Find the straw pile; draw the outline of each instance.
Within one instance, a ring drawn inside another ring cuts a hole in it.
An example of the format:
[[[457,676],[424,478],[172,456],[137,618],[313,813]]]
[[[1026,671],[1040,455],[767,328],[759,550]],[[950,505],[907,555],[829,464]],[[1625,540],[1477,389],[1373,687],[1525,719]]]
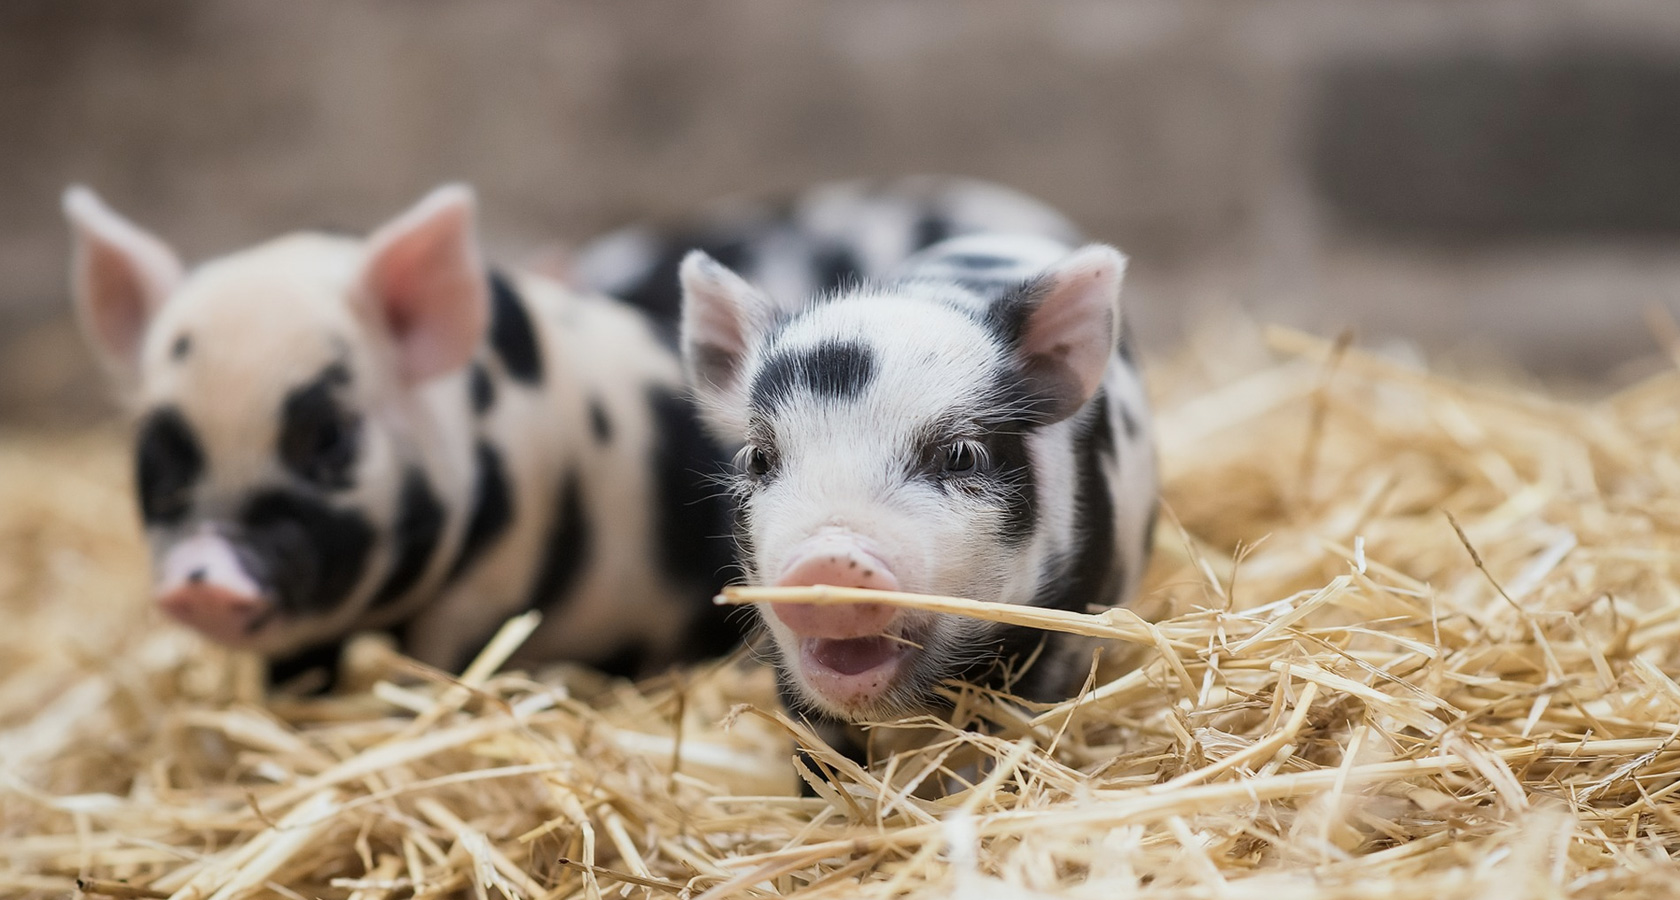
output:
[[[1680,374],[1669,372],[1592,403],[1445,377],[1297,334],[1273,333],[1267,358],[1242,366],[1225,346],[1155,370],[1168,501],[1148,593],[1133,612],[1045,618],[1042,625],[1121,638],[1079,698],[1038,708],[955,688],[956,721],[881,726],[877,743],[907,746],[864,770],[816,747],[817,798],[800,798],[793,747],[816,739],[776,712],[763,670],[739,659],[631,687],[565,669],[532,675],[499,671],[498,661],[530,623],[516,622],[461,680],[419,670],[378,645],[360,646],[352,665],[358,690],[325,699],[262,698],[250,661],[206,648],[140,609],[141,564],[115,435],[3,442],[0,455],[0,893],[134,897],[742,897],[1431,898],[1673,897],[1680,880],[1680,640]]]

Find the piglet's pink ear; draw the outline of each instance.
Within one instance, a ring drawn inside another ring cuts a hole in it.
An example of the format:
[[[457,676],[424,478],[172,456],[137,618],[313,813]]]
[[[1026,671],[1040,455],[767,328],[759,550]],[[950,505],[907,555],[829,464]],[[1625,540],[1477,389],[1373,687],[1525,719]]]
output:
[[[681,321],[681,350],[689,382],[701,402],[706,421],[721,435],[738,441],[745,431],[747,419],[747,387],[744,382],[746,360],[758,341],[774,326],[778,309],[769,297],[705,253],[694,249],[684,258],[678,274],[683,294]]]
[[[404,379],[411,385],[460,370],[469,362],[485,335],[489,321],[488,276],[478,245],[474,220],[476,203],[471,188],[453,183],[436,189],[409,210],[375,231],[369,238],[361,288],[393,340]]]
[[[1120,291],[1127,258],[1113,247],[1094,243],[1076,250],[1048,269],[1023,291],[1019,343],[1016,351],[1023,371],[1049,405],[1046,421],[1058,421],[1074,413],[1088,401],[1099,388],[1118,340],[1120,325]]]
[[[93,191],[80,185],[70,187],[63,196],[62,207],[72,229],[74,244],[71,269],[71,282],[75,305],[83,331],[107,368],[116,376],[131,377],[137,371],[139,352],[146,327],[180,282],[184,269],[173,251],[160,240],[108,208]]]

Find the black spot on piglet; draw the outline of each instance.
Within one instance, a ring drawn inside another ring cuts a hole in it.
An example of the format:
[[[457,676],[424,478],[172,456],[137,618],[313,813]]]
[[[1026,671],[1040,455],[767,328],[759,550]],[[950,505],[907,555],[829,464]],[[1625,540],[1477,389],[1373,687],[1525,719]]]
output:
[[[1116,449],[1107,395],[1099,390],[1091,402],[1092,411],[1088,420],[1079,425],[1074,440],[1077,492],[1073,533],[1077,538],[1076,545],[1071,548],[1070,566],[1064,577],[1056,579],[1054,589],[1041,592],[1034,605],[1077,611],[1092,605],[1111,605],[1116,601],[1125,578],[1122,556],[1114,552],[1115,542],[1114,508],[1104,467],[1105,461],[1114,458]]]
[[[340,640],[303,648],[285,656],[268,659],[268,684],[279,690],[307,695],[323,693],[338,680],[345,641]]]
[[[862,275],[862,266],[855,254],[848,248],[841,244],[820,249],[813,254],[812,264],[816,282],[815,286],[818,292],[826,292],[835,291],[859,281]]]
[[[505,531],[513,517],[513,501],[504,470],[500,454],[488,444],[481,441],[476,448],[476,463],[477,473],[472,510],[466,533],[457,557],[451,568],[448,578],[454,580],[472,566],[491,543]]]
[[[360,513],[338,510],[314,498],[278,491],[257,495],[248,502],[240,517],[244,540],[250,551],[253,576],[271,589],[281,610],[295,614],[331,611],[346,600],[361,578],[375,537],[372,527]]]
[[[164,525],[177,523],[184,519],[191,507],[191,491],[204,474],[206,467],[205,457],[195,434],[180,411],[173,407],[162,407],[151,413],[141,425],[136,445],[136,478],[143,519],[149,525]]]
[[[475,415],[483,415],[493,407],[496,399],[495,386],[483,363],[474,363],[469,370],[469,390],[472,407]]]
[[[625,678],[633,678],[641,675],[646,664],[647,648],[639,642],[630,642],[609,655],[597,660],[594,664],[597,669],[610,676]]]
[[[372,601],[375,608],[402,599],[421,578],[432,559],[442,535],[445,517],[443,507],[423,473],[417,469],[410,469],[405,475],[396,525],[392,536],[394,555],[392,568]]]
[[[1013,267],[1018,264],[1017,260],[992,254],[976,253],[960,253],[947,255],[940,257],[941,261],[955,268],[971,270],[984,270]]]
[[[648,400],[656,426],[654,458],[660,560],[663,571],[676,583],[711,585],[730,562],[729,541],[732,514],[730,506],[708,482],[708,476],[721,474],[725,454],[703,429],[692,404],[671,391],[657,387],[650,390]]]
[[[712,235],[703,231],[688,231],[670,235],[664,240],[658,258],[638,279],[616,291],[618,299],[648,314],[661,338],[670,346],[676,346],[675,323],[679,322],[682,296],[679,274],[681,263],[692,249],[701,250],[725,267],[739,271],[748,261],[747,253],[748,241],[726,232]]]
[[[544,545],[543,561],[529,595],[527,606],[533,609],[545,609],[564,600],[581,575],[591,547],[592,530],[585,514],[578,475],[575,471],[567,473],[562,482],[554,517],[550,522]]]
[[[672,391],[656,387],[649,391],[648,400],[657,428],[653,461],[658,502],[656,506],[660,565],[672,584],[690,588],[694,603],[680,656],[686,659],[710,658],[727,652],[739,643],[750,620],[742,610],[716,606],[709,601],[723,584],[724,573],[734,562],[731,533],[736,510],[723,494],[713,488],[711,477],[721,474],[726,465],[724,452],[702,428],[693,405]]]
[[[851,398],[862,392],[875,377],[875,360],[873,352],[865,345],[856,342],[827,340],[810,349],[775,353],[764,364],[755,378],[751,389],[750,402],[754,408],[768,409],[801,390],[824,397]]]
[[[919,251],[954,236],[954,230],[951,222],[943,216],[937,213],[930,212],[918,220],[914,227],[912,238],[913,248]]]
[[[328,490],[345,490],[354,486],[354,468],[360,445],[360,420],[340,401],[338,394],[350,379],[350,372],[341,362],[326,367],[315,379],[289,392],[282,405],[278,454],[283,464],[300,478]]]
[[[491,345],[502,362],[509,376],[522,383],[534,385],[542,381],[543,367],[538,340],[526,307],[510,282],[499,274],[493,274],[490,281],[492,302],[490,334]]]
[[[597,443],[604,445],[610,442],[612,437],[612,423],[606,410],[598,398],[591,398],[589,402],[589,409],[592,431]]]

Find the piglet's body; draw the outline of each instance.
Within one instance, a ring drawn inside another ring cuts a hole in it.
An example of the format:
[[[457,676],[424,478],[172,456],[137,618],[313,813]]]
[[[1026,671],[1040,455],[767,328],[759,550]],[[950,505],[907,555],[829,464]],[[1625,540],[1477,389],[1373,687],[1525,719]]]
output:
[[[1077,239],[1077,229],[1060,213],[1033,197],[991,182],[955,176],[921,175],[879,181],[862,179],[823,183],[777,201],[730,199],[711,204],[697,218],[665,227],[632,224],[591,241],[578,250],[569,278],[585,288],[619,298],[650,313],[659,323],[677,323],[682,299],[678,275],[681,263],[692,250],[701,250],[780,303],[792,306],[829,291],[886,278],[913,254],[946,239],[980,233],[1032,234],[1069,242]]]
[[[1077,248],[1038,235],[976,235],[939,242],[882,279],[792,305],[773,299],[703,254],[684,263],[683,351],[710,423],[722,438],[740,443],[738,533],[750,579],[766,585],[824,584],[903,590],[1074,610],[1126,602],[1145,569],[1156,502],[1155,468],[1144,389],[1121,326],[1119,294],[1125,259],[1106,245]],[[936,685],[952,677],[1005,686],[1032,698],[1066,695],[1090,663],[1073,642],[1025,629],[872,605],[811,607],[767,604],[758,611],[774,641],[783,695],[791,705],[829,723],[871,720],[937,709]]]
[[[65,195],[78,243],[73,279],[85,329],[137,412],[137,489],[153,556],[159,608],[215,640],[270,655],[280,676],[335,655],[337,642],[357,628],[390,628],[413,656],[446,668],[460,667],[508,615],[539,608],[546,618],[523,652],[531,658],[579,660],[629,672],[726,650],[737,637],[707,602],[729,565],[728,508],[695,474],[716,470],[721,450],[702,433],[684,394],[679,361],[644,314],[615,301],[571,291],[543,278],[490,274],[477,251],[470,193],[443,187],[365,240],[307,234],[286,237],[185,270],[166,247],[78,188]]]

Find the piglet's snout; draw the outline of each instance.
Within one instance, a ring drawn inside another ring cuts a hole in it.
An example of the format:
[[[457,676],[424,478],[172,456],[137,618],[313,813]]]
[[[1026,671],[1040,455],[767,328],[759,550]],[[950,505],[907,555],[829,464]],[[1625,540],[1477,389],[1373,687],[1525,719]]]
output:
[[[899,581],[882,560],[862,547],[857,539],[844,535],[824,534],[806,541],[789,554],[791,561],[775,582],[776,586],[824,585],[894,591],[899,590]],[[771,612],[800,638],[847,639],[878,635],[885,632],[898,612],[893,607],[877,604],[852,604],[828,606],[797,604],[771,604]]]
[[[270,607],[260,584],[244,569],[234,545],[225,537],[208,529],[174,544],[163,560],[155,594],[156,603],[165,614],[223,644],[237,645],[249,638],[251,629]]]

